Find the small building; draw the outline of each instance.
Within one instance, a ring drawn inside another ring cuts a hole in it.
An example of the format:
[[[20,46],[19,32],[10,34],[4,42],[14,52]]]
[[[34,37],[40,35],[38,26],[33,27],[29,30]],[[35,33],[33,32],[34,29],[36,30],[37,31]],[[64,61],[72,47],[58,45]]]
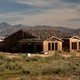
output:
[[[65,50],[66,49],[70,51],[76,50],[77,52],[79,49],[79,45],[80,45],[78,36],[67,36],[61,39],[64,41],[62,45],[63,45],[63,49]]]
[[[61,39],[54,36],[53,36],[49,38],[44,40],[36,39],[37,38],[33,39],[23,39],[19,41],[20,45],[20,51],[25,53],[30,52],[47,52],[58,51],[62,51],[62,44],[63,40],[61,40]]]
[[[19,52],[19,45],[18,41],[22,39],[26,39],[35,38],[35,36],[34,36],[27,31],[28,30],[22,29],[20,30],[19,30],[16,32],[12,34],[4,39],[4,51],[11,52]]]
[[[35,36],[25,29],[22,29],[18,31],[5,38],[4,41],[3,51],[12,52],[21,52],[25,53],[29,52],[33,53],[34,52],[43,52],[41,51],[46,52],[50,51],[48,52],[53,51],[62,51],[62,43],[63,41],[61,39],[54,36],[53,36],[49,38],[46,37],[46,38],[41,37],[43,38],[39,38],[39,36],[37,37]]]

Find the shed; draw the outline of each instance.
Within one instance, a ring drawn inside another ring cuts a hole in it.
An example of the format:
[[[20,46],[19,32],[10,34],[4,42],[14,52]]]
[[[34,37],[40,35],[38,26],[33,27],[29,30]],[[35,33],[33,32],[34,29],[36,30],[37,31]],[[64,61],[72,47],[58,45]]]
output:
[[[61,39],[64,41],[63,44],[63,49],[67,49],[71,51],[75,50],[78,51],[79,49],[79,40],[78,36],[68,36]]]

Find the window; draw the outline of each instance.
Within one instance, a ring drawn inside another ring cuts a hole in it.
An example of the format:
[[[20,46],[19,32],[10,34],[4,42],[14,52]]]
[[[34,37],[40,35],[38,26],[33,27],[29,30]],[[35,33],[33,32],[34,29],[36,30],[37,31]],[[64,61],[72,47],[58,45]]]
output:
[[[80,48],[80,41],[79,43],[79,50]]]
[[[54,50],[54,43],[52,43],[52,50]]]
[[[58,43],[55,43],[55,50],[58,50]]]
[[[52,44],[48,43],[48,50],[52,50],[51,49],[50,45]]]
[[[36,51],[39,52],[43,51],[43,45],[39,44],[37,44],[36,47]]]
[[[72,49],[77,49],[77,42],[72,42]]]

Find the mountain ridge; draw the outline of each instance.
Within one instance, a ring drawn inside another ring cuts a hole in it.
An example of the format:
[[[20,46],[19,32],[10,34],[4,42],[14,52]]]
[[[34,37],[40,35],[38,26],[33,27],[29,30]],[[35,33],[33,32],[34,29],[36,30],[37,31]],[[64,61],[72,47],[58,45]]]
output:
[[[42,25],[30,26],[26,26],[21,24],[15,25],[11,25],[5,22],[1,22],[3,23],[0,23],[0,36],[8,36],[17,31],[21,29],[25,28],[29,30],[29,29],[38,30],[53,30],[62,32],[67,33],[72,33],[79,34],[80,32],[80,28],[78,29],[74,29],[65,27],[55,26]]]

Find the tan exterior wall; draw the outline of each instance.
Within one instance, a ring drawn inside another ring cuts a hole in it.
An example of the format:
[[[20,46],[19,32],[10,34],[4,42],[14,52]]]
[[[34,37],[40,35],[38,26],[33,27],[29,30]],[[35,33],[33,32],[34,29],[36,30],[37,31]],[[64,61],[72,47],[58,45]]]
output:
[[[44,52],[49,51],[55,51],[55,43],[58,43],[58,50],[62,51],[62,42],[60,41],[44,41],[43,44],[43,50]],[[50,44],[54,43],[54,50],[52,50],[52,45],[50,46],[51,48],[51,50],[48,50],[48,43],[52,43]]]
[[[48,41],[44,41],[43,44],[43,50],[44,52],[48,51]]]
[[[36,46],[38,45],[42,45],[41,51],[42,50],[44,52],[52,52],[53,51],[54,52],[55,51],[62,51],[62,42],[60,41],[45,41],[39,42],[35,41],[37,42],[33,42],[34,46],[34,50],[36,53],[37,49],[40,49]],[[48,50],[48,43],[50,43],[50,50]],[[52,43],[54,43],[54,50],[52,50]],[[22,43],[20,43],[20,47],[23,45],[21,44],[26,44],[26,42]],[[56,42],[57,44],[58,45],[55,47],[55,46]],[[57,49],[57,50],[56,49],[57,46]]]
[[[79,50],[79,43],[78,39],[75,39],[71,38],[70,41],[70,51],[74,50],[72,48],[72,42],[77,42],[77,50]]]
[[[61,51],[62,51],[62,42],[59,41],[58,43],[59,43],[58,49]]]

